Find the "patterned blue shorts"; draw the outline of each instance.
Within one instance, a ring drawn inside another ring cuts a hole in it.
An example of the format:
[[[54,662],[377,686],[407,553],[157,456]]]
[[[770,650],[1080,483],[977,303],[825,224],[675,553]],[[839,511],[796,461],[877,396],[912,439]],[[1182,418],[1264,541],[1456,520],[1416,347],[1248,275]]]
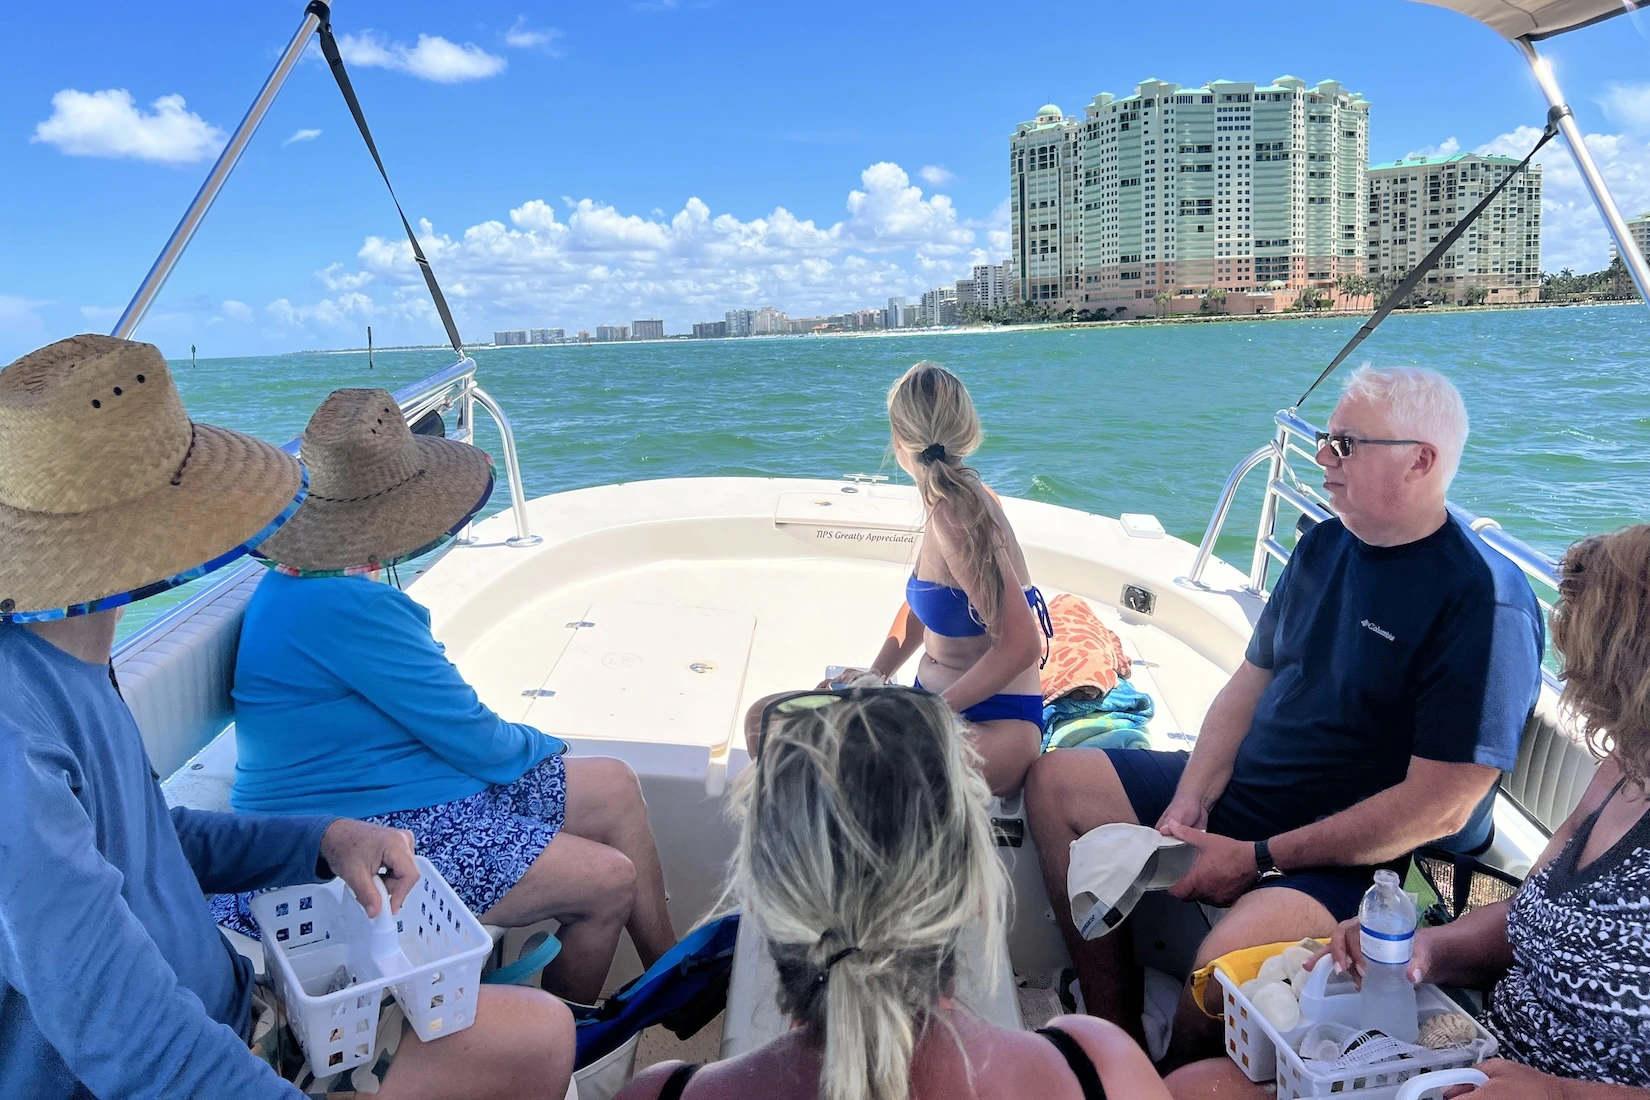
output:
[[[472,912],[479,917],[490,909],[516,884],[563,827],[566,807],[565,760],[558,754],[545,759],[511,784],[491,787],[463,799],[419,809],[395,812],[366,818],[372,823],[413,832],[417,851],[430,860]],[[210,902],[215,922],[257,939],[259,935],[249,907],[252,893],[214,896]]]

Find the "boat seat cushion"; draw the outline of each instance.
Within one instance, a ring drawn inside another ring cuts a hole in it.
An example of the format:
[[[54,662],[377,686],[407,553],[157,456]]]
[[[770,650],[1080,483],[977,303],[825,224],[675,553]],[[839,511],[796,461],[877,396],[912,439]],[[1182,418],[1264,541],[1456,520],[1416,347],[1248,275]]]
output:
[[[721,1058],[728,1058],[750,1052],[785,1034],[791,1025],[778,1008],[778,975],[769,950],[754,921],[741,921],[734,957],[724,1021]],[[983,922],[975,922],[965,931],[958,948],[957,1001],[990,1023],[1017,1030],[1023,1027],[1006,942],[1001,934],[990,944],[985,943]]]
[[[1544,691],[1524,729],[1515,770],[1503,778],[1502,792],[1549,835],[1559,827],[1579,802],[1596,770],[1597,763],[1581,737],[1559,711],[1556,693]]]
[[[144,738],[153,768],[162,778],[173,773],[233,721],[232,683],[240,629],[246,606],[265,569],[249,562],[209,590],[159,633],[139,638],[119,648],[113,660],[119,689]]]

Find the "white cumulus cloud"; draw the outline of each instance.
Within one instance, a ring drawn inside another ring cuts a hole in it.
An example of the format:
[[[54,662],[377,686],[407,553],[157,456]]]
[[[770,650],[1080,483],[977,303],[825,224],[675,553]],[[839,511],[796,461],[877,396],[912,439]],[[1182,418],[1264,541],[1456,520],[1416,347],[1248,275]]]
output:
[[[322,130],[315,128],[298,129],[282,143],[283,147],[296,143],[307,142],[313,140],[321,135]]]
[[[593,197],[534,198],[457,233],[442,232],[424,220],[416,232],[465,330],[474,334],[532,323],[577,328],[640,316],[664,316],[672,333],[731,309],[773,304],[795,316],[880,306],[890,295],[912,296],[968,273],[970,264],[1003,255],[995,242],[1007,209],[994,210],[989,223],[964,223],[945,196],[926,197],[897,163],[872,164],[845,198],[846,215],[830,225],[799,216],[782,205],[749,220],[713,210],[698,197],[688,197],[675,213],[630,213]],[[282,298],[265,309],[273,321],[321,336],[347,337],[369,317],[390,331],[401,325],[408,343],[435,338],[438,330],[406,240],[371,235],[357,252],[355,271],[337,263],[316,274],[330,296],[307,306]]]
[[[1461,146],[1457,138],[1451,136],[1439,144],[1411,151],[1406,155],[1406,159],[1417,157],[1448,157],[1460,152]]]
[[[1628,129],[1640,132],[1650,131],[1650,84],[1639,83],[1635,84],[1611,83],[1598,101],[1608,117]]]
[[[224,131],[187,110],[183,95],[164,95],[153,101],[150,112],[139,108],[129,90],[107,89],[89,93],[67,88],[52,96],[53,115],[36,126],[31,142],[50,144],[69,156],[126,157],[168,164],[184,164],[210,159],[220,151],[228,138]]]
[[[847,203],[851,217],[844,227],[845,233],[867,251],[916,245],[927,255],[953,254],[974,242],[974,232],[960,225],[950,199],[942,194],[926,200],[920,187],[912,185],[905,170],[893,162],[879,162],[866,169],[861,177],[864,190],[851,190]]]
[[[402,72],[437,83],[455,83],[494,77],[508,66],[505,58],[489,53],[472,43],[455,43],[441,36],[420,34],[414,46],[383,40],[376,32],[369,30],[359,34],[346,34],[337,39],[340,53],[347,64],[365,67],[378,67]]]
[[[919,175],[925,182],[934,187],[948,186],[955,182],[957,178],[955,174],[943,166],[937,165],[926,165],[920,169]]]
[[[231,321],[242,322],[252,321],[254,314],[252,307],[242,302],[232,299],[225,299],[220,306],[221,316]]]
[[[556,57],[562,56],[559,44],[565,33],[556,28],[530,28],[526,16],[518,16],[510,28],[505,32],[504,39],[508,46],[518,49],[537,49]]]

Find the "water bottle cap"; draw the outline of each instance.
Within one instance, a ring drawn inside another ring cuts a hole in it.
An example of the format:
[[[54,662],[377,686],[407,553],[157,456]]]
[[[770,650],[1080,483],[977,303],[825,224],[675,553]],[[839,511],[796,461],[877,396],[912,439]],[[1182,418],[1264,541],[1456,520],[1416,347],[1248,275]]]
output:
[[[1389,869],[1383,869],[1375,872],[1374,881],[1377,885],[1395,887],[1399,886],[1399,879],[1396,873]]]

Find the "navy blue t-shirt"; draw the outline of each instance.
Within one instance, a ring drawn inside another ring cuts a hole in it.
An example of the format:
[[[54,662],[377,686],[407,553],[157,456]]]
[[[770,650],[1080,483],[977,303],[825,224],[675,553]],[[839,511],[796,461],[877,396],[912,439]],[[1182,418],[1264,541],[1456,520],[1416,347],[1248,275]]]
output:
[[[1396,548],[1361,543],[1337,518],[1322,522],[1301,538],[1256,626],[1245,659],[1275,674],[1257,706],[1221,802],[1222,814],[1265,824],[1269,836],[1330,816],[1404,780],[1412,756],[1449,763],[1471,762],[1510,772],[1515,766],[1521,734],[1539,693],[1544,631],[1538,603],[1519,569],[1452,516],[1436,533]],[[1484,828],[1491,798],[1462,835]]]

